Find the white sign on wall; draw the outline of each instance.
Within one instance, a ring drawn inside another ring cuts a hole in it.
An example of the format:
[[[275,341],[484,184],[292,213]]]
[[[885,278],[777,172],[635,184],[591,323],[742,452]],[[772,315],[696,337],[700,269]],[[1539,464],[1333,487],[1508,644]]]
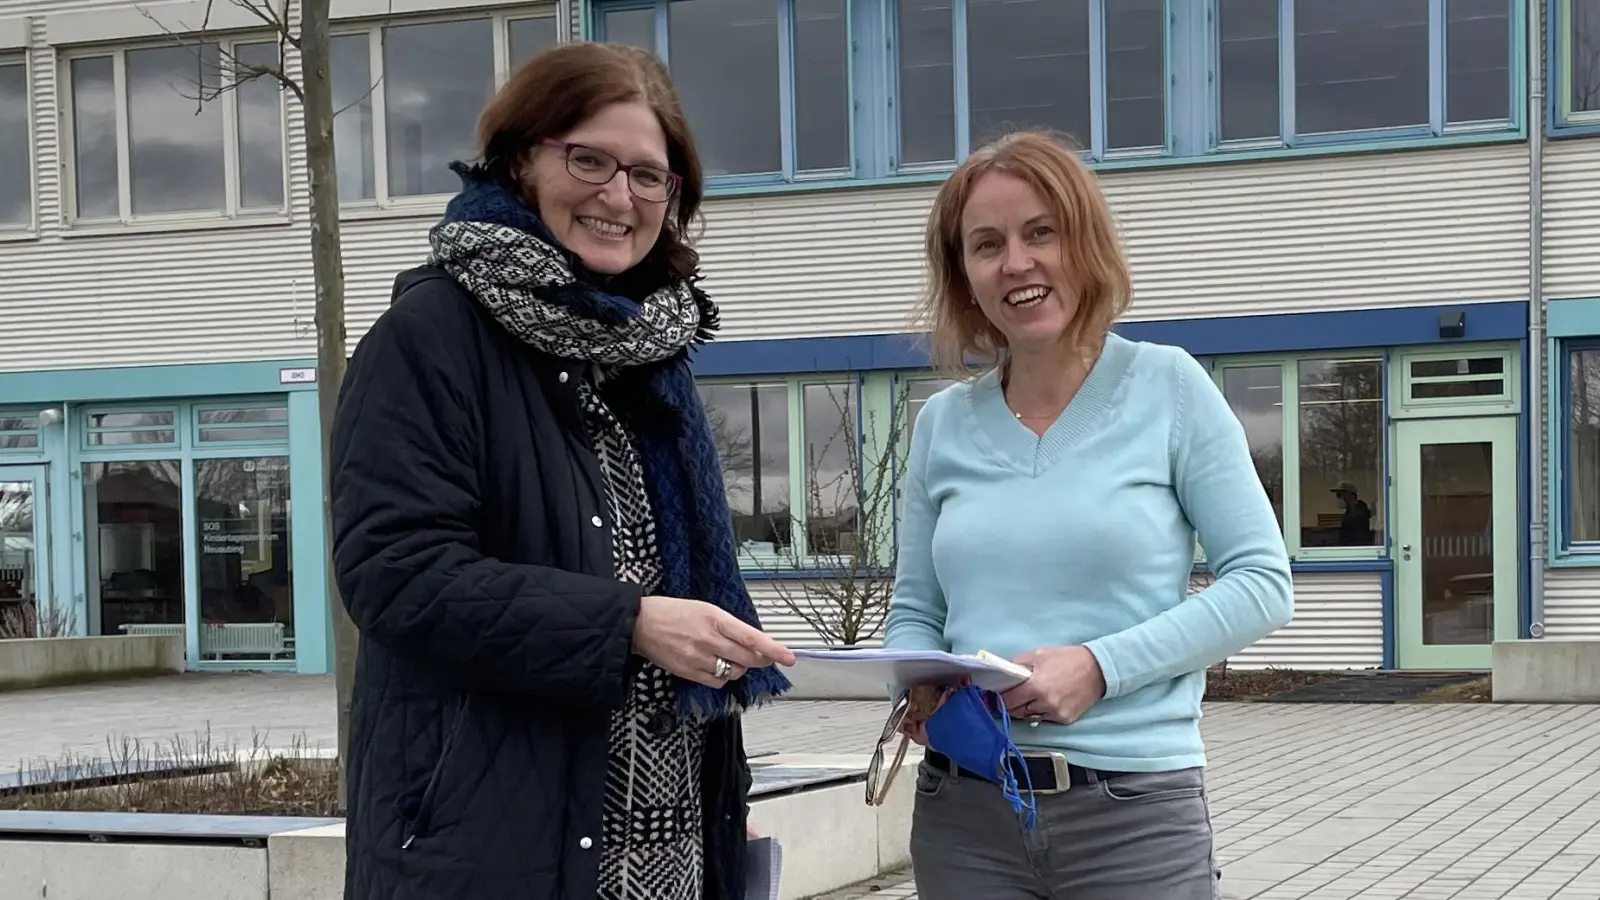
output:
[[[280,383],[286,385],[315,383],[317,379],[316,369],[312,367],[301,367],[299,368],[282,368],[279,373]]]

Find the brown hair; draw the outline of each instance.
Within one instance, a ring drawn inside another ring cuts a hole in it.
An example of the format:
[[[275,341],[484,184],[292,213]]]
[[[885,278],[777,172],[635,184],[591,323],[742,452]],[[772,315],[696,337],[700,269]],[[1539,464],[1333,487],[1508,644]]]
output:
[[[1097,352],[1106,333],[1131,302],[1131,278],[1111,210],[1095,178],[1067,139],[1040,130],[1010,133],[972,153],[941,187],[929,216],[925,238],[928,281],[919,317],[930,333],[933,362],[943,372],[964,378],[973,359],[993,365],[1003,361],[1007,348],[1004,336],[991,324],[974,300],[964,265],[961,219],[978,179],[990,172],[1005,172],[1029,184],[1057,218],[1063,241],[1063,267],[1079,293],[1079,304],[1066,337],[1085,351]]]
[[[667,67],[651,52],[627,45],[587,42],[557,45],[538,54],[518,68],[480,114],[477,131],[478,148],[487,171],[503,183],[515,185],[514,169],[542,140],[566,134],[610,104],[640,101],[651,107],[666,136],[669,169],[681,178],[681,185],[671,201],[660,237],[641,266],[652,262],[668,267],[676,277],[694,280],[698,269],[698,256],[687,236],[700,210],[704,192],[703,168]]]

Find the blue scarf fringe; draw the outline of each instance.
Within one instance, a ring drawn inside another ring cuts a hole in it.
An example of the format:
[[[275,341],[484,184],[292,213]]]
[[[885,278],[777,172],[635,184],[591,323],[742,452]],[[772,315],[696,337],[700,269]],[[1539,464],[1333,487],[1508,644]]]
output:
[[[637,367],[651,398],[674,415],[665,418],[671,427],[640,427],[633,435],[644,471],[647,490],[657,516],[657,542],[663,568],[660,594],[708,601],[751,626],[761,625],[740,570],[722,471],[711,428],[692,375],[687,349],[663,361]],[[641,306],[631,299],[602,290],[574,254],[564,248],[536,214],[480,168],[454,167],[465,183],[461,192],[449,202],[442,223],[468,221],[500,224],[527,232],[559,250],[577,279],[571,284],[532,288],[542,301],[563,306],[582,316],[613,325],[639,316]],[[791,689],[789,679],[774,665],[749,671],[719,690],[678,678],[679,715],[707,721],[762,704]],[[708,341],[719,325],[715,305],[696,288],[703,321],[694,343]]]

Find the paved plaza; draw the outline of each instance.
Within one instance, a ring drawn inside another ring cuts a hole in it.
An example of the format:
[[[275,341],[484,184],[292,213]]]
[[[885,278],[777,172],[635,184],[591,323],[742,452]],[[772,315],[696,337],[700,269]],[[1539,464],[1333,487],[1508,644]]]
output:
[[[1210,704],[1204,726],[1211,754],[1210,789],[1226,900],[1600,900],[1600,706]],[[109,736],[161,742],[209,728],[215,739],[248,745],[256,735],[275,747],[299,740],[325,748],[334,745],[333,686],[327,678],[265,675],[192,675],[164,680],[0,694],[0,761],[103,752]],[[746,732],[751,753],[860,753],[870,751],[885,712],[883,704],[782,702],[752,713]],[[917,895],[905,875],[836,896],[907,900]]]

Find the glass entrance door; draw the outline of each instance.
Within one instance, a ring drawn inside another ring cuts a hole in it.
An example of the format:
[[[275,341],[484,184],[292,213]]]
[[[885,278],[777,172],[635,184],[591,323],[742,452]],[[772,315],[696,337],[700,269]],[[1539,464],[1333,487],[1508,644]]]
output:
[[[1517,450],[1516,419],[1508,417],[1408,420],[1397,423],[1397,512],[1393,549],[1396,568],[1397,665],[1402,669],[1485,670],[1491,668],[1493,640],[1515,639],[1518,631]]]
[[[50,589],[47,515],[47,483],[45,466],[0,465],[0,637],[32,637],[53,635],[66,623],[57,621],[60,614],[53,602]]]

